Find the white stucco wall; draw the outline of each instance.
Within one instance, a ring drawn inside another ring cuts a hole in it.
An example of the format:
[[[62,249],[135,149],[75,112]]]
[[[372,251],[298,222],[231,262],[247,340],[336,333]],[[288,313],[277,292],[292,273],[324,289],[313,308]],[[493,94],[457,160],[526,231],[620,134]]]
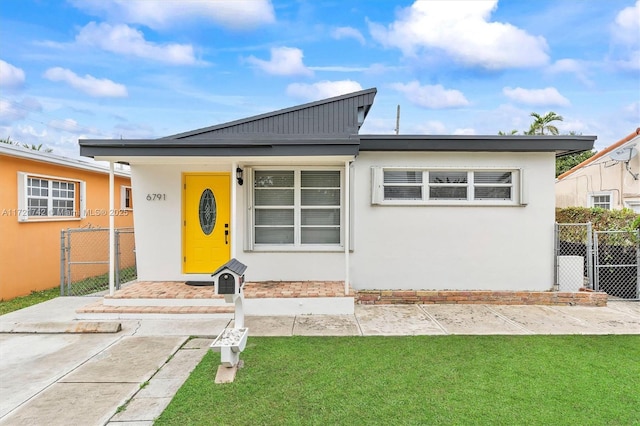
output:
[[[181,186],[183,173],[192,172],[229,172],[232,168],[230,164],[202,164],[131,164],[135,214],[134,218],[138,276],[139,280],[161,281],[208,280],[211,276],[207,274],[182,274],[182,230],[181,226],[182,212],[182,199]],[[344,252],[314,253],[302,253],[280,252],[270,253],[245,251],[244,246],[247,209],[245,191],[250,190],[251,186],[247,181],[242,187],[235,183],[235,172],[232,179],[237,191],[237,217],[232,226],[233,231],[232,241],[235,245],[235,257],[249,266],[245,275],[248,280],[260,281],[271,280],[344,280]],[[147,194],[166,193],[166,200],[158,201],[146,200]]]
[[[355,249],[351,258],[352,287],[359,289],[439,289],[546,290],[552,287],[553,277],[554,169],[554,153],[548,153],[414,153],[410,155],[395,153],[361,153],[356,162],[355,233]],[[383,206],[371,204],[371,170],[372,166],[445,167],[487,167],[524,168],[524,181],[528,194],[528,205],[503,207],[445,206]]]
[[[553,273],[554,172],[554,153],[410,153],[363,153],[356,157],[353,177],[353,251],[350,256],[351,286],[356,289],[445,289],[546,290],[552,287]],[[529,204],[523,207],[427,206],[381,206],[371,204],[371,166],[446,167],[485,167],[524,168]],[[209,279],[208,275],[182,275],[181,192],[182,173],[231,171],[232,164],[209,164],[205,161],[201,164],[132,164],[138,273],[139,280],[194,280]],[[236,258],[248,265],[246,276],[248,280],[343,280],[345,276],[345,256],[343,252],[252,252],[244,249],[247,208],[245,192],[252,188],[248,181],[243,187],[237,186],[237,217],[233,225]],[[166,194],[166,201],[148,201],[145,196],[155,193]]]

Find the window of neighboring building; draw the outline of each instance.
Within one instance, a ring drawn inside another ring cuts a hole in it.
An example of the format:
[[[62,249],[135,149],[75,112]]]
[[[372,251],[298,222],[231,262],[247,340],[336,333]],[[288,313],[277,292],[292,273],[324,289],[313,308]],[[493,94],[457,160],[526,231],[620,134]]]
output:
[[[522,195],[519,191],[521,183],[522,171],[518,170],[470,170],[381,168],[373,167],[373,204],[380,204],[514,204],[518,201],[523,205]]]
[[[121,186],[121,209],[124,210],[132,210],[133,208],[132,188],[128,186]]]
[[[629,200],[627,201],[626,202],[627,208],[631,209],[636,213],[640,213],[640,200]]]
[[[611,210],[612,208],[612,204],[613,200],[612,193],[607,192],[605,193],[595,193],[589,194],[589,207],[602,208],[602,209]]]
[[[81,208],[80,204],[84,202],[84,197],[80,194],[84,189],[84,182],[62,178],[27,174],[20,172],[18,182],[18,192],[19,196],[18,203],[18,220],[23,221],[43,219],[57,219],[64,220],[81,217]]]
[[[252,222],[254,248],[314,248],[340,247],[341,241],[342,191],[342,172],[338,170],[295,168],[297,169],[253,169],[253,211]]]

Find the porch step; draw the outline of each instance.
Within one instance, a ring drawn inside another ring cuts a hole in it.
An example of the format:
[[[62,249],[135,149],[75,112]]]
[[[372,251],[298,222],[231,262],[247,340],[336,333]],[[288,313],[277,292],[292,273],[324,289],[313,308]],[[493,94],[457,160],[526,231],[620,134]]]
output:
[[[101,300],[77,310],[76,313],[79,319],[130,319],[160,317],[170,317],[209,318],[216,317],[233,318],[235,310],[234,305],[226,303],[223,296],[215,295],[212,287],[190,286],[182,282],[152,282],[145,281],[133,283],[111,295],[107,295]],[[270,282],[247,282],[244,288],[244,310],[246,315],[268,316],[273,315],[347,314],[354,314],[355,295],[352,289],[345,295],[344,281],[304,282]]]
[[[146,317],[161,316],[159,317],[185,316],[197,318],[219,317],[228,318],[232,318],[234,313],[234,309],[233,305],[218,306],[204,306],[182,305],[166,306],[124,305],[112,305],[104,304],[101,300],[75,310],[79,319],[111,319],[116,318],[121,319]]]

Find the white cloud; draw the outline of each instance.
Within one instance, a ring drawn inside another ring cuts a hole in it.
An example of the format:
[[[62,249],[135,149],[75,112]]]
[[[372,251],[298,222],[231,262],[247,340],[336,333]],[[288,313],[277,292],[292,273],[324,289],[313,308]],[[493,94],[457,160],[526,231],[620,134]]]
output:
[[[287,86],[286,92],[288,96],[309,101],[319,100],[362,90],[361,85],[357,82],[350,80],[342,80],[340,81],[322,81],[311,84],[293,83]]]
[[[76,7],[100,17],[106,17],[112,21],[141,24],[155,29],[172,27],[188,21],[205,20],[227,28],[238,29],[249,29],[275,22],[275,14],[273,6],[269,0],[218,0],[214,1],[192,0],[169,1],[163,0],[148,0],[142,1],[120,0],[71,0]]]
[[[26,98],[21,101],[13,101],[5,99],[0,99],[0,124],[9,124],[15,121],[21,120],[27,117],[29,113],[42,111],[42,106],[35,98]]]
[[[312,76],[314,72],[303,64],[303,53],[300,49],[288,47],[279,47],[270,49],[271,57],[268,61],[251,56],[245,59],[250,63],[256,66],[260,69],[269,74],[276,75],[295,75]]]
[[[637,34],[640,34],[640,0],[637,0],[634,6],[630,6],[623,9],[617,14],[614,25],[612,27],[612,35],[614,40],[619,43],[627,45],[636,45],[640,44],[640,39]]]
[[[61,81],[66,83],[72,87],[94,97],[127,97],[128,95],[126,87],[107,79],[98,79],[88,74],[83,77],[79,76],[70,70],[57,67],[48,69],[44,74],[44,77],[52,81]]]
[[[414,126],[415,131],[411,131],[410,133],[415,134],[424,134],[439,135],[443,135],[447,133],[446,128],[443,122],[433,120],[429,120]],[[405,133],[402,128],[402,123],[401,121],[400,126],[401,133]]]
[[[459,63],[491,69],[497,69],[541,66],[548,62],[548,45],[543,37],[530,35],[525,31],[507,23],[489,21],[490,16],[497,6],[497,0],[463,0],[458,1],[417,1],[410,7],[401,9],[396,20],[387,27],[370,21],[369,28],[372,36],[384,46],[399,48],[405,56],[432,55],[436,52],[443,52]]]
[[[119,54],[133,56],[178,65],[190,65],[196,63],[193,47],[187,44],[170,44],[160,45],[146,41],[142,32],[123,24],[115,25],[100,23],[90,22],[76,35],[76,41],[80,44],[95,46],[107,51]]]
[[[593,81],[588,78],[587,73],[587,65],[582,61],[571,59],[561,59],[558,60],[547,68],[547,71],[553,74],[558,74],[563,73],[574,74],[578,80],[587,86],[591,87],[594,85]]]
[[[8,63],[6,61],[0,60],[0,87],[10,89],[14,89],[22,87],[25,81],[25,74],[23,70]]]
[[[623,114],[633,120],[637,120],[640,116],[640,101],[635,101],[637,102],[633,102],[630,104],[626,105],[622,108]]]
[[[455,129],[453,133],[455,135],[476,135],[476,133],[475,129],[471,128],[458,128],[460,129]]]
[[[570,101],[559,93],[557,89],[552,87],[548,87],[543,89],[529,89],[504,87],[503,90],[503,94],[509,98],[519,103],[536,106],[570,106]]]
[[[418,106],[431,109],[439,109],[459,107],[469,105],[469,101],[465,97],[461,91],[450,89],[446,89],[441,85],[427,85],[421,86],[419,82],[415,80],[406,84],[402,83],[392,83],[390,87],[404,94],[409,101]]]
[[[99,130],[94,127],[84,127],[79,124],[76,120],[69,118],[65,119],[59,120],[58,119],[50,120],[47,125],[49,127],[58,130],[78,135],[91,134],[98,134]]]
[[[332,37],[336,39],[352,38],[358,41],[362,46],[366,43],[364,37],[360,31],[354,28],[350,27],[338,27],[332,31]]]
[[[615,61],[620,68],[627,70],[640,70],[640,0],[637,0],[635,5],[624,8],[617,15],[614,23],[611,28],[612,40],[616,51],[614,53]]]

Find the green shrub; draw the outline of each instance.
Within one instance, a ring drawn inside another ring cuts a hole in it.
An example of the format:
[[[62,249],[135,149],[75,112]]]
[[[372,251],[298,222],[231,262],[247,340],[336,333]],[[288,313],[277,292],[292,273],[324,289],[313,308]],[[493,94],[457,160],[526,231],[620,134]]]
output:
[[[630,209],[614,210],[607,210],[600,208],[570,207],[556,210],[555,218],[557,223],[584,223],[591,222],[594,230],[598,231],[617,230],[631,230],[640,228],[640,215],[634,212]]]

